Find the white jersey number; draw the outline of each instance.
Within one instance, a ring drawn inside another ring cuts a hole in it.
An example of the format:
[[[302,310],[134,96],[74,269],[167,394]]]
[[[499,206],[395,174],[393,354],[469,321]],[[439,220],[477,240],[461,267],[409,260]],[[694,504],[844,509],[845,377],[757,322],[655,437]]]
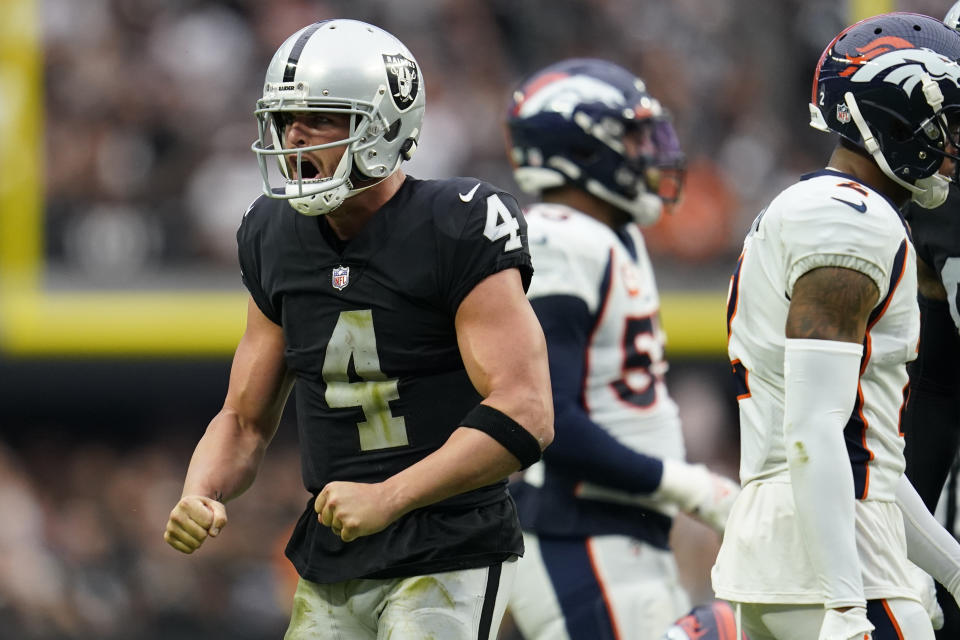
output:
[[[388,379],[380,368],[371,310],[355,310],[341,312],[328,344],[321,374],[326,384],[325,399],[331,408],[361,407],[365,420],[357,423],[361,450],[367,451],[407,445],[408,441],[404,417],[392,415],[388,402],[399,399],[398,379]],[[349,370],[351,360],[356,374],[360,381],[350,381]]]
[[[504,247],[504,252],[508,252],[522,247],[522,243],[518,234],[519,230],[519,221],[515,218],[496,193],[487,197],[487,210],[484,236],[493,242],[505,237],[509,237]]]

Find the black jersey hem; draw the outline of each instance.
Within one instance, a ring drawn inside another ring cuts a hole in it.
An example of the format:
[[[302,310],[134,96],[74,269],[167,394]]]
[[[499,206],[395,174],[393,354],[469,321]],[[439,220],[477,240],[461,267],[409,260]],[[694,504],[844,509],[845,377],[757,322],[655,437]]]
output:
[[[488,553],[447,561],[437,561],[422,563],[413,563],[409,565],[402,565],[363,576],[360,578],[369,579],[399,578],[437,573],[486,567],[502,563],[513,557],[520,557],[523,553],[505,552]]]
[[[468,569],[478,569],[495,565],[523,556],[523,552],[503,551],[493,553],[482,553],[477,555],[426,562],[414,562],[393,567],[338,581],[324,580],[322,576],[312,571],[301,572],[293,558],[290,559],[302,579],[319,584],[334,584],[348,580],[387,580],[395,578],[408,578],[452,571],[464,571]]]
[[[523,553],[522,551],[509,551],[489,552],[468,556],[396,565],[385,569],[339,580],[326,579],[321,573],[314,571],[302,570],[300,565],[306,563],[302,557],[288,556],[301,578],[320,584],[330,584],[355,579],[380,579],[401,578],[485,567],[504,562],[514,557],[522,557]]]
[[[301,577],[314,582],[330,584],[353,579],[379,577],[402,577],[484,566],[524,553],[523,540],[513,500],[502,487],[490,486],[499,490],[499,499],[491,504],[437,508],[427,507],[410,512],[380,532],[345,543],[318,522],[311,506],[305,510],[293,532],[285,552]],[[481,494],[474,499],[486,500]]]

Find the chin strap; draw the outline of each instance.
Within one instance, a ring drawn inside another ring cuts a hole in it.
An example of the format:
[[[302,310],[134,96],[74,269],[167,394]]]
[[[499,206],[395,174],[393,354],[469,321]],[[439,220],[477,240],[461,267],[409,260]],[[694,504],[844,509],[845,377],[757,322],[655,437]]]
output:
[[[315,187],[315,191],[304,191],[305,182],[301,179],[288,180],[286,186],[286,195],[295,197],[289,198],[290,206],[299,213],[309,216],[324,215],[338,208],[350,194],[351,184],[347,176],[352,167],[351,154],[348,148],[343,154],[332,177],[323,179],[313,183],[306,183],[306,186]],[[325,186],[321,191],[318,187]],[[300,160],[298,152],[298,165]]]
[[[949,189],[949,179],[937,173],[922,179],[918,179],[912,184],[898,177],[893,171],[881,151],[880,146],[863,117],[855,98],[850,91],[844,94],[844,101],[861,135],[865,149],[873,158],[883,173],[896,183],[911,192],[911,200],[923,208],[930,209],[938,207],[946,201]],[[924,93],[929,104],[932,97],[936,102],[936,97],[928,92],[929,86],[924,82]],[[942,104],[942,96],[936,83],[931,80],[930,82],[936,90],[936,94],[940,96],[938,104]]]
[[[651,226],[658,221],[663,210],[663,201],[656,195],[646,191],[640,193],[635,199],[629,199],[616,193],[602,185],[598,180],[587,179],[585,183],[586,191],[592,195],[611,204],[617,208],[628,213],[633,221],[643,227]]]

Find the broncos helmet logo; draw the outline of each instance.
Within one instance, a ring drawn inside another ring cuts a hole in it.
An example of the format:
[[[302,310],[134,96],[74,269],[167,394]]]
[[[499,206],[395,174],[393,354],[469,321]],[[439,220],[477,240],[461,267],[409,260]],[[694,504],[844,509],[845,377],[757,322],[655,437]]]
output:
[[[960,87],[960,67],[947,58],[929,49],[921,48],[888,50],[873,57],[870,64],[861,64],[850,77],[850,81],[868,83],[881,76],[883,81],[897,85],[909,96],[921,81],[924,73],[936,82],[946,78],[953,81],[954,85]]]
[[[846,55],[845,58],[849,65],[839,73],[840,76],[846,77],[854,73],[867,62],[885,53],[898,49],[910,49],[917,48],[912,43],[902,38],[893,36],[888,36],[875,39],[865,46],[856,48],[861,55],[853,57]]]
[[[625,105],[626,97],[621,90],[601,80],[585,75],[569,75],[551,74],[550,81],[545,83],[534,81],[517,103],[513,112],[521,117],[540,112],[552,112],[559,113],[569,120],[578,106],[585,102],[600,102],[611,108],[617,108]]]

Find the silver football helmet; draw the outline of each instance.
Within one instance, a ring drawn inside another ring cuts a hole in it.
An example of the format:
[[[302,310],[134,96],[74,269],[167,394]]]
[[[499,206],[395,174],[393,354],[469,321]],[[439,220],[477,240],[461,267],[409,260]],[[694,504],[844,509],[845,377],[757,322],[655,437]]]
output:
[[[288,38],[275,53],[266,73],[263,95],[255,110],[259,135],[251,147],[257,157],[263,181],[263,193],[269,197],[288,200],[298,213],[314,216],[331,212],[349,198],[393,174],[403,160],[409,160],[415,152],[421,129],[425,104],[425,87],[419,66],[409,50],[394,36],[377,27],[360,21],[338,19],[315,23],[300,30]],[[348,138],[313,146],[284,148],[284,129],[296,111],[344,114],[351,115]],[[340,146],[346,147],[344,153],[332,176],[320,176],[304,153]],[[277,161],[282,179],[280,185],[274,187],[268,168],[270,156]],[[297,168],[294,176],[288,165],[288,157]]]
[[[960,30],[960,0],[952,5],[944,17],[943,22],[949,27],[955,30]]]

